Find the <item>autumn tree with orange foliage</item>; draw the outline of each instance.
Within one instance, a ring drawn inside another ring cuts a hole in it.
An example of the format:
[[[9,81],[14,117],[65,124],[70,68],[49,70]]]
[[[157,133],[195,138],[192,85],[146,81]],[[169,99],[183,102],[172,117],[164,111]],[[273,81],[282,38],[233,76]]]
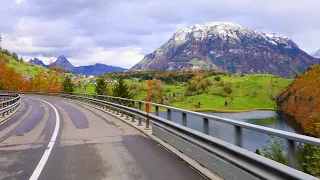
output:
[[[290,86],[283,90],[277,100],[278,105],[287,113],[295,117],[297,121],[301,124],[305,132],[317,137],[320,137],[320,64],[312,67],[306,72],[298,77]]]
[[[37,74],[32,78],[28,80],[26,79],[20,74],[14,71],[14,69],[6,65],[5,61],[0,61],[0,90],[13,91],[37,91],[56,92],[60,92],[61,90],[61,86],[59,80],[59,76],[56,72],[52,71],[48,73],[44,72],[40,72]]]
[[[15,91],[22,91],[26,89],[25,82],[24,78],[18,73],[14,71],[14,69],[8,66],[3,62],[0,61],[0,82],[2,89],[2,90]]]

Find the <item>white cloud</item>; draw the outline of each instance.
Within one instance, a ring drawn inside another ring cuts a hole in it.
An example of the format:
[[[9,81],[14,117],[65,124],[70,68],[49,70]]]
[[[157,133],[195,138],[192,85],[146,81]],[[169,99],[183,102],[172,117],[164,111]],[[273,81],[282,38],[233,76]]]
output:
[[[97,62],[121,66],[128,68],[141,60],[144,54],[151,52],[163,44],[180,28],[202,22],[217,21],[227,21],[237,23],[250,29],[257,29],[268,33],[272,32],[289,37],[308,53],[320,48],[320,26],[319,22],[320,12],[320,0],[314,0],[301,1],[297,0],[212,0],[137,0],[133,1],[123,0],[115,1],[97,0],[93,1],[85,0],[20,0],[16,1],[2,0],[4,5],[0,7],[0,32],[3,36],[2,46],[8,49],[26,57],[38,56],[45,57],[51,54],[56,57],[63,54],[76,66],[92,64]]]
[[[141,54],[141,48],[122,48],[110,50],[104,50],[104,49],[100,47],[90,50],[93,52],[89,54],[85,54],[81,57],[77,58],[69,58],[70,62],[74,64],[81,65],[85,65],[89,64],[86,62],[90,62],[90,64],[101,63],[107,64],[109,65],[118,66],[126,68],[130,68],[138,62],[143,59],[143,54]]]

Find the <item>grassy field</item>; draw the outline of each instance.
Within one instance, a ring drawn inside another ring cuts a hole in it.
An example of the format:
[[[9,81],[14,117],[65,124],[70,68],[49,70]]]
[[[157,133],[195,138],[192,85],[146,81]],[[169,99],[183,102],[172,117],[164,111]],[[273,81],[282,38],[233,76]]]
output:
[[[242,110],[265,109],[273,109],[277,108],[275,100],[281,89],[287,86],[292,83],[293,79],[289,79],[277,78],[273,75],[255,74],[247,75],[243,77],[231,77],[225,76],[220,78],[222,82],[231,82],[232,92],[228,97],[223,97],[215,95],[211,92],[217,92],[221,91],[221,87],[217,87],[213,86],[209,88],[208,93],[199,95],[186,97],[183,101],[174,103],[171,105],[185,109],[192,109],[196,110],[193,104],[200,101],[200,107],[198,110],[230,110]],[[227,106],[225,106],[225,101],[229,102]],[[209,77],[212,81],[214,77]],[[233,101],[232,105],[229,101]]]
[[[164,84],[163,89],[164,87],[167,96],[171,96],[175,95],[174,101],[169,104],[170,105],[180,108],[198,111],[223,111],[227,112],[236,111],[241,111],[259,109],[276,109],[277,107],[275,100],[281,89],[292,83],[293,79],[279,78],[275,76],[266,74],[251,74],[243,77],[233,76],[221,76],[221,80],[219,82],[215,80],[215,75],[207,78],[213,82],[213,85],[207,88],[207,93],[191,96],[185,96],[187,82],[174,85],[168,84]],[[129,86],[133,86],[135,84],[139,84],[142,86],[141,90],[134,95],[134,99],[141,100],[145,100],[147,95],[147,81],[140,82],[136,79],[130,79],[125,81]],[[223,87],[215,85],[219,83],[231,83],[232,93],[226,97],[215,95],[223,91]],[[94,84],[89,84],[86,90],[80,89],[75,90],[78,92],[94,93]],[[113,84],[109,84],[109,88],[110,94]],[[228,105],[224,106],[227,100]],[[200,107],[196,105],[200,102]]]
[[[11,67],[17,72],[23,75],[26,75],[33,76],[39,72],[46,72],[47,70],[47,69],[41,66],[37,65],[30,65],[30,64],[26,62],[22,63],[15,60],[11,57],[8,57],[8,61],[9,60],[7,64],[10,68]]]

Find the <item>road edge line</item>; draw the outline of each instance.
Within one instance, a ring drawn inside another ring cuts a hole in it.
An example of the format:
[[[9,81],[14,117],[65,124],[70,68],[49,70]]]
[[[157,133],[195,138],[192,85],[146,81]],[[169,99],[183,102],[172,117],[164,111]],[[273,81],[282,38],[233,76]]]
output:
[[[55,113],[56,117],[56,119],[55,128],[49,143],[37,166],[33,172],[33,173],[29,179],[30,180],[37,180],[39,177],[50,155],[53,148],[59,131],[60,123],[60,117],[58,112],[56,108],[50,103],[44,100],[36,98],[32,98],[35,99],[39,100],[43,102],[44,102],[52,107]]]

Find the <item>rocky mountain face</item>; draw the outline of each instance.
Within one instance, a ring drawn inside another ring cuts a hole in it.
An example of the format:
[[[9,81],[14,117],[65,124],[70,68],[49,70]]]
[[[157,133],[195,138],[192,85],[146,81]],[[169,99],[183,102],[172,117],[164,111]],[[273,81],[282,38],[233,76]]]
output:
[[[50,65],[45,65],[42,61],[37,58],[33,58],[35,59],[30,59],[29,62],[34,64],[42,66],[46,68],[50,67],[48,66]]]
[[[146,55],[143,60],[130,69],[131,71],[144,70],[189,70],[212,69],[218,69],[227,70],[236,73],[267,73],[277,75],[283,77],[291,77],[299,72],[306,71],[309,66],[316,64],[318,60],[299,49],[298,45],[288,38],[274,34],[268,34],[255,30],[250,30],[239,25],[231,23],[216,22],[211,22],[196,25],[182,29],[173,35],[173,37],[166,43],[152,53]]]
[[[126,69],[119,67],[102,64],[98,63],[93,65],[83,66],[76,67],[71,64],[64,55],[60,55],[55,62],[55,65],[63,68],[68,70],[68,71],[76,73],[76,74],[93,75],[95,76],[100,75],[107,72],[121,72],[126,70]],[[46,68],[49,68],[50,65],[47,65],[45,64],[40,60],[36,58],[29,60],[30,63],[34,63],[35,64],[40,65]]]
[[[55,65],[63,68],[71,72],[74,72],[75,68],[67,59],[65,56],[61,55],[62,56],[59,56],[55,62]]]
[[[320,48],[319,50],[315,52],[310,54],[312,56],[316,58],[320,59]]]

